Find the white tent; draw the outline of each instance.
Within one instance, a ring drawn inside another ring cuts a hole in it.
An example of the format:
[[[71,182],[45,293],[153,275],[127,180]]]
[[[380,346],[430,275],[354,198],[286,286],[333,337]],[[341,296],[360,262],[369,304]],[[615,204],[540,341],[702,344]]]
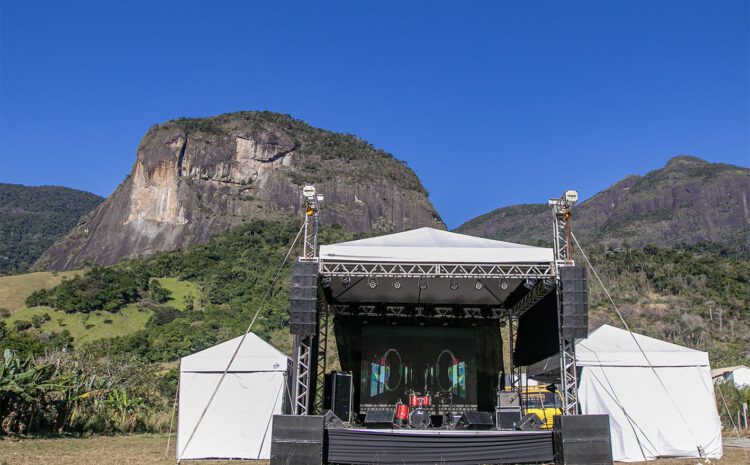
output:
[[[643,354],[627,331],[606,324],[590,333],[589,337],[576,343],[576,363],[581,370],[579,382],[579,400],[583,414],[609,414],[614,461],[641,461],[664,457],[698,457],[698,445],[709,458],[720,458],[722,454],[721,424],[717,410],[707,353],[637,334],[635,336]],[[544,372],[559,361],[556,357],[529,367],[529,372]],[[650,367],[643,353],[645,353],[654,369]]]
[[[476,237],[424,227],[399,233],[329,245],[320,245],[320,259],[365,262],[393,262],[494,263],[522,263],[549,262],[553,261],[553,249],[530,246]]]
[[[720,379],[732,383],[739,388],[750,387],[750,368],[741,364],[740,366],[736,366],[716,369],[712,370],[712,375],[714,379]]]
[[[179,387],[179,409],[177,439],[177,460],[216,458],[239,459],[270,459],[271,427],[272,415],[281,413],[285,388],[288,357],[252,333],[249,333],[204,417],[189,444],[188,440],[194,429],[241,337],[230,340],[181,359]]]

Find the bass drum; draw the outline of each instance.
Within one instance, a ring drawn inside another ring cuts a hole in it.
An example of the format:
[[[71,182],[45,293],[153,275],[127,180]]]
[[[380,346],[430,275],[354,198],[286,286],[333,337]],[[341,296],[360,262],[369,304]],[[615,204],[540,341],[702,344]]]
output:
[[[409,420],[409,426],[416,429],[425,429],[429,427],[431,422],[430,415],[428,412],[421,408],[417,408],[410,413]]]

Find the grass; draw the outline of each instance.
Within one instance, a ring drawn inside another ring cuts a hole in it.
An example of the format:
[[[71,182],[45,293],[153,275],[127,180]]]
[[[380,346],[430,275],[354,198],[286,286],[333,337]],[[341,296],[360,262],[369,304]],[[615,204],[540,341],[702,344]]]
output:
[[[24,308],[10,316],[6,321],[11,328],[16,320],[22,320],[31,321],[32,316],[46,314],[50,315],[50,320],[43,323],[42,329],[47,332],[59,332],[66,328],[77,344],[94,341],[98,339],[126,335],[143,328],[153,312],[149,310],[140,310],[137,305],[131,304],[124,307],[118,312],[114,313],[103,311],[88,314],[72,313],[67,313],[47,307]]]
[[[171,438],[170,449],[165,458],[167,439],[165,434],[142,434],[123,436],[97,436],[85,438],[37,439],[18,440],[10,439],[0,439],[0,465],[35,465],[39,464],[56,465],[132,465],[136,464],[151,465],[173,465],[176,461],[175,457],[174,434]],[[199,462],[183,462],[207,465],[237,463],[237,461],[201,461]],[[244,461],[243,463],[258,465],[266,465],[268,461]]]
[[[71,278],[86,271],[84,270],[75,270],[77,271],[59,272],[37,272],[18,275],[4,276],[0,277],[0,307],[7,309],[12,313],[14,313],[25,308],[25,300],[32,292],[44,288],[50,289],[60,283],[65,278]]]
[[[144,328],[153,311],[148,310],[140,310],[136,304],[128,304],[117,312],[98,311],[88,314],[68,313],[48,307],[37,307],[27,308],[24,304],[26,298],[33,292],[39,289],[52,287],[60,283],[64,278],[70,278],[84,271],[79,270],[70,272],[42,272],[0,277],[0,307],[10,310],[11,315],[5,320],[10,328],[18,320],[31,321],[33,316],[47,314],[51,318],[40,327],[46,332],[59,332],[67,328],[77,345],[99,339],[127,335]],[[188,281],[181,281],[174,278],[158,278],[157,280],[161,286],[172,292],[172,296],[165,304],[180,310],[185,310],[186,297],[192,297],[196,305],[200,302],[200,290],[196,284]]]
[[[0,465],[30,465],[34,464],[63,465],[108,465],[113,464],[174,465],[175,458],[174,435],[171,439],[169,451],[165,459],[165,449],[168,438],[163,434],[143,434],[124,436],[97,436],[85,438],[39,439],[16,440],[12,439],[0,439]],[[724,447],[724,458],[710,462],[716,465],[739,465],[746,464],[748,450],[728,447]],[[644,463],[648,465],[695,465],[697,459],[663,459]],[[184,463],[194,463],[202,465],[211,465],[237,463],[237,461],[203,461],[197,462],[188,461]],[[268,464],[266,461],[242,461],[254,465]]]
[[[195,283],[188,281],[182,281],[175,278],[160,278],[156,279],[162,287],[172,292],[171,299],[165,303],[179,310],[185,310],[186,297],[193,297],[196,307],[197,307],[200,301],[200,289]]]

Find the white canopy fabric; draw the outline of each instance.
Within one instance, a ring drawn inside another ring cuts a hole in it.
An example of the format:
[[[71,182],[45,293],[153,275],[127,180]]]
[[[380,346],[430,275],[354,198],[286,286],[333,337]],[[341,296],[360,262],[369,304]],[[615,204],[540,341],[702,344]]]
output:
[[[664,457],[699,457],[698,445],[709,458],[720,458],[723,454],[720,422],[716,404],[707,353],[637,334],[635,337],[654,368],[650,367],[643,354],[627,331],[604,324],[576,345],[577,364],[581,371],[579,389],[579,397],[582,414],[609,414],[614,461],[641,461]]]
[[[281,413],[286,381],[287,357],[253,333],[249,333],[216,394],[205,416],[199,425],[192,440],[187,443],[223,372],[242,337],[236,338],[181,359],[179,389],[179,408],[177,442],[177,460],[220,458],[225,459],[270,459],[272,416]]]
[[[544,248],[481,238],[426,227],[388,235],[328,245],[321,245],[319,255],[322,260],[337,261],[428,263],[547,263],[553,261],[553,251],[549,248]]]

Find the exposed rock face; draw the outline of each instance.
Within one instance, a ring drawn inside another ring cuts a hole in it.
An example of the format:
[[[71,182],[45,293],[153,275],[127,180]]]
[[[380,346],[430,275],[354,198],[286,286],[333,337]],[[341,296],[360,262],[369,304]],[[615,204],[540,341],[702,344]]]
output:
[[[694,157],[680,156],[670,160],[664,168],[650,172],[644,176],[629,176],[577,206],[574,212],[574,230],[579,239],[598,241],[614,247],[627,243],[636,246],[651,244],[661,246],[673,246],[680,243],[692,244],[700,242],[726,242],[750,250],[750,169],[724,164],[713,164]],[[551,211],[547,205],[522,205],[499,209],[476,218],[457,228],[457,232],[532,244],[551,241]]]
[[[390,155],[355,137],[317,129],[288,116],[265,112],[243,112],[202,119],[180,119],[152,127],[141,141],[132,172],[106,201],[64,238],[51,247],[37,263],[37,267],[56,270],[74,269],[88,263],[109,265],[124,257],[136,257],[195,244],[252,218],[272,219],[300,215],[300,192],[303,184],[314,183],[325,196],[321,217],[323,223],[340,225],[350,231],[373,231],[394,232],[423,226],[444,227],[419,180],[411,170]]]

